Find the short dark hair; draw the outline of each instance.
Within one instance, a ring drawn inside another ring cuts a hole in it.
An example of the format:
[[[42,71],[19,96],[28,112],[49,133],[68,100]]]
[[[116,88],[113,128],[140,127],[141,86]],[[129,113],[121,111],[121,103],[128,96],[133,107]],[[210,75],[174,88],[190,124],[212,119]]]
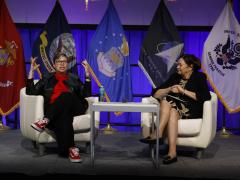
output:
[[[184,59],[185,63],[189,66],[191,66],[192,64],[193,70],[194,71],[198,71],[201,67],[201,63],[200,59],[195,56],[196,55],[190,54],[185,54],[181,55],[179,59],[182,58]]]
[[[53,58],[53,63],[56,63],[54,62],[62,56],[66,58],[68,63],[68,58],[66,54],[62,52],[59,52],[55,53],[55,54]]]

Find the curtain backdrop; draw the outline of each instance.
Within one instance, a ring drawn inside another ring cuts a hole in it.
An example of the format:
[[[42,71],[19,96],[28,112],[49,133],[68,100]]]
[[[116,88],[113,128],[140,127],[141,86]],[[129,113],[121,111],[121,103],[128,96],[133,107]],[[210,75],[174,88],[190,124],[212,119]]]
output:
[[[150,84],[140,68],[137,66],[140,50],[141,45],[144,38],[146,34],[146,30],[124,30],[129,43],[130,55],[130,59],[132,78],[132,92],[134,96],[133,100],[140,103],[142,96],[148,96],[151,92],[152,89]],[[90,30],[72,29],[73,36],[75,40],[76,45],[77,55],[78,71],[80,79],[84,80],[84,71],[80,63],[87,57],[87,49],[95,30]],[[209,33],[208,31],[180,31],[181,38],[183,39],[185,46],[185,53],[190,53],[194,54],[201,59],[202,53],[203,45]],[[24,52],[26,65],[26,71],[28,74],[30,66],[29,62],[31,55],[32,48],[34,41],[37,37],[41,29],[35,28],[19,28],[19,30],[22,40],[24,48]],[[110,120],[111,124],[123,124],[127,126],[115,127],[121,130],[134,130],[138,131],[140,128],[140,113],[124,113],[123,115],[116,117],[112,112],[110,115]],[[226,119],[226,127],[232,129],[240,129],[240,113],[230,114],[225,111],[225,117],[224,116],[224,109],[221,103],[219,101],[218,106],[218,115],[217,128],[221,129],[223,125],[223,118],[227,118]],[[19,119],[19,111],[18,109],[8,116],[9,121],[12,124],[6,124],[15,128],[19,128],[19,122],[15,123],[15,119]],[[101,123],[107,123],[108,117],[107,113],[101,113]],[[97,85],[93,81],[92,83],[93,95],[97,95],[98,91]],[[38,78],[36,73],[34,78]],[[136,128],[132,127],[137,124]],[[3,119],[4,124],[6,119]],[[210,90],[212,90],[210,86]]]
[[[143,73],[137,65],[138,60],[141,46],[143,39],[146,34],[146,30],[125,30],[125,34],[128,40],[130,52],[130,58],[132,78],[132,91],[135,96],[134,101],[138,102],[141,101],[141,96],[138,95],[140,94],[148,96],[151,91],[151,86]],[[193,53],[201,59],[202,51],[204,42],[208,36],[209,32],[205,31],[199,32],[201,31],[181,31],[180,34],[184,42],[185,46],[185,53]],[[87,49],[90,41],[95,31],[96,30],[91,30],[71,29],[75,40],[77,52],[77,58],[79,74],[80,77],[83,81],[83,69],[80,64],[81,61],[87,57]],[[26,66],[27,74],[29,70],[29,62],[31,55],[31,49],[33,45],[34,41],[37,37],[41,29],[32,27],[34,28],[18,28],[21,36],[24,48]],[[236,128],[240,129],[240,113],[230,114],[226,113],[225,117],[223,115],[223,107],[221,103],[218,104],[218,121],[217,128],[221,130],[223,119],[226,118],[226,128]],[[125,123],[129,125],[134,124],[140,124],[140,113],[124,113],[122,116],[118,117],[111,115],[110,121],[113,123]],[[233,8],[237,19],[240,23],[240,0],[233,0]],[[20,120],[19,119],[19,109],[8,116],[8,119],[12,120],[16,126],[16,119]],[[93,94],[98,94],[98,89],[95,83],[92,83],[93,89]],[[101,122],[103,123],[107,121],[107,117],[106,114],[101,117]],[[3,120],[4,124],[5,122],[4,118]],[[129,127],[125,127],[126,130]]]
[[[124,30],[129,43],[130,55],[130,59],[132,78],[132,89],[134,97],[134,102],[140,102],[143,95],[148,96],[151,92],[151,86],[141,69],[137,66],[140,50],[141,45],[144,38],[146,34],[146,30]],[[84,76],[83,69],[80,63],[87,57],[87,49],[95,30],[90,30],[72,29],[73,36],[75,40],[77,53],[77,60],[79,73],[79,77],[83,80]],[[185,46],[185,53],[190,53],[194,54],[201,59],[203,46],[204,42],[208,36],[209,32],[205,31],[181,31],[180,34],[184,42]],[[24,49],[26,68],[27,74],[29,71],[29,62],[31,55],[31,49],[35,40],[41,29],[35,28],[18,28],[22,38]],[[110,119],[111,124],[124,124],[130,126],[115,127],[117,128],[121,128],[121,130],[125,130],[129,129],[134,130],[133,125],[140,124],[140,113],[125,113],[122,115],[117,117],[111,112]],[[232,114],[228,114],[226,111],[226,128],[240,128],[240,113]],[[217,125],[218,129],[222,129],[223,115],[223,106],[219,101],[218,116],[218,123]],[[106,123],[108,119],[107,117],[107,113],[101,113],[101,123]],[[98,91],[97,85],[92,81],[93,90],[92,94],[97,95]],[[13,112],[9,117],[11,120],[11,116],[16,117]],[[136,126],[135,130],[139,130],[139,126]]]

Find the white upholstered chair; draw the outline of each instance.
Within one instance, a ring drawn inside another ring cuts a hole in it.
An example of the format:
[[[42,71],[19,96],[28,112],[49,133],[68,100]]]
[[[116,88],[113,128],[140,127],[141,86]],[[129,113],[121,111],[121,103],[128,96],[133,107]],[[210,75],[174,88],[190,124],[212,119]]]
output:
[[[178,122],[178,132],[177,145],[182,146],[186,146],[193,147],[197,148],[196,158],[201,158],[204,149],[207,148],[214,138],[216,134],[217,118],[217,107],[218,103],[216,94],[214,92],[210,92],[211,96],[211,100],[207,101],[204,102],[203,109],[203,116],[202,118],[194,119],[180,119]],[[151,113],[141,113],[142,136],[145,137],[149,136],[152,122],[152,117]],[[149,98],[143,98],[141,103],[150,103],[151,99]],[[154,117],[155,122],[156,121],[156,117]]]
[[[25,87],[21,89],[20,94],[20,129],[23,136],[31,140],[32,140],[34,146],[38,148],[39,148],[39,154],[43,156],[45,148],[43,144],[48,143],[55,142],[55,140],[51,135],[44,131],[40,133],[32,128],[31,124],[37,120],[43,118],[44,113],[43,112],[43,107],[44,101],[43,96],[37,95],[39,96],[31,95],[26,95],[26,91],[25,93],[26,88]],[[86,113],[86,114],[79,116],[75,116],[73,121],[74,133],[75,133],[74,138],[76,142],[86,142],[86,146],[87,150],[88,150],[90,143],[90,117],[89,108]],[[99,130],[99,124],[100,116],[99,112],[95,112],[95,128]],[[87,99],[89,103],[97,102],[98,101],[98,97],[89,97],[85,99]]]

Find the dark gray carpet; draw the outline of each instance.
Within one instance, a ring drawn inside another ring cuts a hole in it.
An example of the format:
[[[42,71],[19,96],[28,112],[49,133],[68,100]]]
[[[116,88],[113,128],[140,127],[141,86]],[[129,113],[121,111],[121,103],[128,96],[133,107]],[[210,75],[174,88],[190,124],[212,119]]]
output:
[[[233,135],[228,138],[222,138],[218,135],[206,150],[201,160],[194,158],[195,149],[192,148],[178,147],[178,162],[170,165],[163,165],[161,157],[166,153],[166,146],[160,146],[160,165],[159,169],[155,169],[150,158],[148,146],[139,142],[140,133],[136,132],[118,132],[117,134],[109,135],[100,134],[96,140],[95,157],[95,167],[90,167],[90,154],[86,153],[84,144],[78,144],[83,159],[83,163],[72,163],[67,159],[58,157],[56,153],[57,149],[55,143],[47,145],[46,155],[40,157],[37,150],[32,145],[31,141],[22,137],[20,130],[10,130],[6,132],[0,132],[0,171],[1,175],[30,176],[86,176],[90,175],[107,176],[113,176],[117,175],[128,176],[145,176],[183,179],[240,179],[240,136]]]

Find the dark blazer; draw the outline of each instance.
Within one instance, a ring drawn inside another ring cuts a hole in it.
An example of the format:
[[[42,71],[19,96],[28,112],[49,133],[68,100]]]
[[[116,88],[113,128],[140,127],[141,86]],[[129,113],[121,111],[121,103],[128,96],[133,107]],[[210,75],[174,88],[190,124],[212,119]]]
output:
[[[181,94],[177,94],[171,93],[171,95],[178,96],[179,98],[184,100],[188,102],[184,105],[186,105],[190,111],[191,118],[202,118],[203,109],[203,105],[204,101],[212,99],[211,98],[211,97],[207,83],[205,74],[201,72],[193,72],[185,86],[185,89],[196,93],[196,96],[197,100],[195,100],[185,95]],[[152,90],[152,96],[158,89],[162,89],[167,88],[171,86],[179,84],[179,83],[182,78],[182,76],[176,73],[175,73],[171,75],[170,78],[157,88]]]
[[[51,96],[53,92],[53,90],[57,82],[57,80],[55,77],[54,73],[49,73],[51,74],[46,75],[34,85],[33,80],[34,79],[29,79],[27,80],[26,89],[26,94],[31,95],[43,95],[44,99],[44,110],[46,110],[46,109],[49,104]],[[91,82],[87,82],[87,81],[83,84],[79,78],[79,77],[71,73],[68,73],[68,79],[64,81],[64,84],[69,88],[70,92],[76,94],[79,98],[80,101],[84,106],[87,110],[88,105],[88,101],[84,98],[87,97],[91,96]]]

